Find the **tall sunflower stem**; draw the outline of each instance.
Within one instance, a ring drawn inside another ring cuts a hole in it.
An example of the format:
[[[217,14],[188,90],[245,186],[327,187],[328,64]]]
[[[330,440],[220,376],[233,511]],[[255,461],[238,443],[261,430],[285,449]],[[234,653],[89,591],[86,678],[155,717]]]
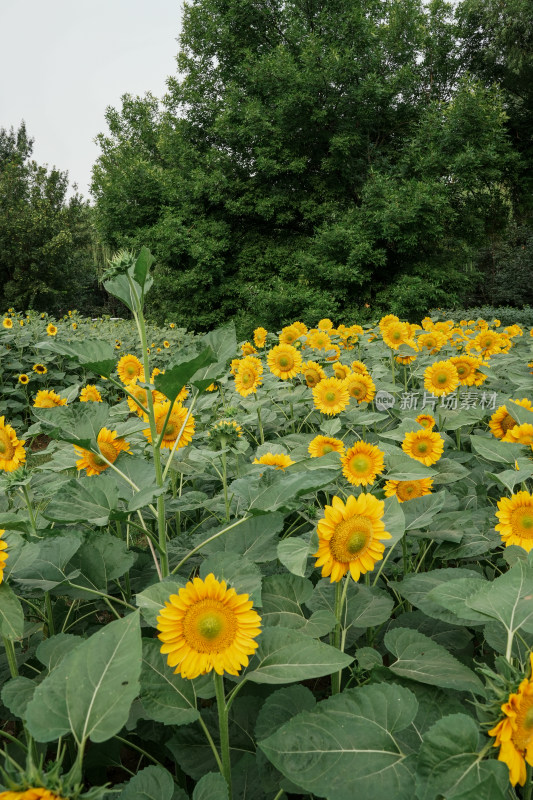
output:
[[[55,628],[53,618],[53,612],[51,600],[49,591],[46,591],[45,594],[46,619],[47,623],[47,634],[49,638],[55,635]]]
[[[6,652],[6,656],[10,672],[12,678],[18,677],[18,669],[15,652],[13,641],[6,637],[2,637],[4,645]]]
[[[409,571],[409,566],[407,546],[407,540],[405,532],[402,537],[402,545],[403,567],[404,575],[407,575]]]
[[[33,507],[28,491],[27,486],[23,485],[21,488],[22,495],[23,495],[28,512],[29,516],[31,529],[34,535],[37,535],[36,522],[36,518],[34,514]]]
[[[396,383],[395,378],[395,365],[394,356],[391,350],[391,357],[390,355],[391,363],[391,370],[392,376],[391,374],[393,386],[395,386]]]
[[[337,581],[335,589],[335,616],[337,621],[334,631],[333,642],[333,646],[343,653],[345,638],[342,634],[344,627],[342,622],[347,593],[348,585],[350,578],[349,574],[345,576],[344,585],[342,585],[342,581]],[[331,674],[331,679],[332,695],[340,693],[341,687],[342,669],[337,672]]]
[[[526,779],[523,791],[523,800],[532,800],[533,794],[533,769],[530,765],[526,763]]]
[[[214,675],[214,683],[216,695],[218,714],[220,742],[220,746],[222,765],[221,773],[225,779],[228,787],[228,799],[232,800],[231,769],[229,738],[228,711],[225,700],[224,681],[223,676],[215,672]]]
[[[263,445],[265,440],[263,426],[262,427],[261,411],[259,405],[257,405],[257,415],[258,423],[260,438],[260,444]]]
[[[226,437],[222,435],[221,440],[222,450],[221,454],[222,464],[222,478],[223,488],[225,507],[225,521],[229,523],[230,515],[230,504],[228,495],[227,474],[227,465],[226,442]]]

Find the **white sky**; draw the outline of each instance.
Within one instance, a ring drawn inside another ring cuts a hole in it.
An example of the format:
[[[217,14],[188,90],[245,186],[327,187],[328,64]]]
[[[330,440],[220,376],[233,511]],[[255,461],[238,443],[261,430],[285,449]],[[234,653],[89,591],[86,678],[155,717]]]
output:
[[[91,168],[100,152],[93,139],[100,132],[107,131],[104,115],[107,106],[119,107],[122,94],[142,95],[148,91],[161,98],[165,92],[166,77],[175,74],[182,6],[181,0],[0,0],[0,127],[16,129],[24,118],[29,135],[35,139],[33,156],[37,162],[68,171],[70,183],[76,182],[81,193],[88,198]]]

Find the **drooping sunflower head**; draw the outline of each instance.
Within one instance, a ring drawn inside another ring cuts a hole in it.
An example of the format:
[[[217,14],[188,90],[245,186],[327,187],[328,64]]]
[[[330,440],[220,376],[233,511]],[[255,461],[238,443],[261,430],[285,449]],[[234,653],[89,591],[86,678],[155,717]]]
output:
[[[337,495],[333,497],[331,506],[325,506],[325,517],[318,522],[319,546],[317,552],[313,554],[317,559],[314,566],[322,568],[322,577],[330,577],[331,582],[339,582],[348,571],[356,582],[362,574],[374,569],[375,563],[383,558],[384,547],[382,540],[391,538],[382,520],[384,512],[384,502],[376,499],[372,494],[361,494],[357,498],[350,494],[345,504]]]
[[[336,361],[333,365],[332,365],[335,377],[340,380],[344,380],[349,375],[351,371],[349,366]]]
[[[358,403],[366,402],[367,403],[371,402],[375,395],[376,391],[375,385],[371,377],[366,374],[351,373],[344,379],[344,384],[351,398],[356,399]]]
[[[533,424],[525,423],[524,424],[518,425],[508,429],[502,441],[508,442],[529,445],[530,445],[533,450]]]
[[[5,533],[5,529],[0,529],[0,584],[3,581],[5,565],[8,558],[8,551],[7,553],[8,546],[6,542],[3,537]]]
[[[85,469],[88,476],[98,475],[109,467],[108,461],[113,465],[121,451],[125,451],[129,452],[130,444],[123,438],[119,437],[117,431],[112,431],[104,427],[98,432],[97,441],[99,452],[97,453],[87,450],[76,445],[74,447],[76,454],[80,457],[76,464],[78,471]]]
[[[263,348],[265,344],[268,333],[264,327],[259,327],[254,330],[253,337],[255,346],[259,348]]]
[[[134,354],[127,354],[122,356],[117,365],[117,372],[122,383],[126,385],[136,381],[144,381],[145,379],[144,369],[140,360]]]
[[[343,467],[342,471],[347,480],[353,485],[365,485],[373,483],[378,475],[384,471],[384,452],[374,445],[361,441],[359,441],[346,451],[345,455],[341,459]]]
[[[301,373],[305,380],[308,387],[312,388],[318,384],[322,380],[326,379],[326,374],[325,372],[319,363],[313,361],[309,361],[302,364],[301,369]]]
[[[51,323],[47,325],[46,331],[47,335],[52,336],[53,336],[57,335],[57,331],[58,331],[57,327]]]
[[[80,393],[79,400],[82,402],[102,402],[102,397],[98,389],[95,385],[89,384],[83,388]]]
[[[337,452],[342,455],[346,449],[342,440],[321,435],[317,435],[310,443],[308,447],[308,451],[311,457],[320,457],[330,452]]]
[[[271,349],[267,355],[267,361],[270,371],[276,376],[283,380],[286,380],[295,377],[300,371],[302,363],[302,358],[300,353],[296,348],[289,344],[280,344]]]
[[[156,431],[159,437],[164,429],[164,433],[161,442],[161,448],[173,449],[176,441],[178,449],[183,447],[190,443],[193,437],[195,430],[195,418],[190,414],[187,419],[188,409],[177,402],[173,403],[169,414],[171,404],[169,400],[154,405],[154,412],[156,427]],[[148,441],[152,442],[151,429],[142,430]]]
[[[424,373],[424,386],[428,392],[431,392],[437,396],[445,395],[455,391],[459,383],[459,376],[456,368],[450,360],[437,362],[427,367]]]
[[[61,398],[57,393],[52,390],[39,390],[34,401],[34,407],[39,408],[51,408],[61,406],[65,406],[67,402],[66,398]]]
[[[184,678],[193,679],[214,670],[221,675],[225,672],[236,676],[249,662],[248,656],[254,653],[258,645],[255,639],[261,632],[261,618],[254,610],[247,594],[238,595],[234,588],[228,589],[224,581],[218,581],[211,572],[204,580],[196,577],[175,595],[171,595],[157,619],[158,637],[162,643],[161,653],[167,656],[168,665]]]
[[[512,415],[512,406],[508,410],[506,404],[498,408],[492,415],[489,421],[489,427],[493,435],[497,438],[503,440],[511,429],[519,424]],[[533,405],[526,397],[519,400],[510,401],[529,410],[533,410]]]
[[[444,438],[438,433],[424,428],[420,430],[406,433],[402,445],[402,449],[411,457],[428,466],[437,462],[440,458],[444,449]]]
[[[421,414],[416,417],[415,421],[419,423],[422,427],[431,430],[435,426],[436,422],[433,416],[429,414]]]
[[[340,381],[336,378],[326,378],[316,384],[312,390],[315,408],[325,414],[330,415],[338,414],[348,406],[350,397],[347,389],[343,381]]]
[[[433,484],[433,479],[429,478],[400,481],[388,480],[385,484],[385,497],[397,496],[399,502],[404,502],[412,499],[430,494]]]
[[[246,341],[241,346],[241,352],[243,357],[256,353],[257,351],[256,349],[250,342]]]
[[[260,464],[274,467],[278,470],[283,470],[295,463],[288,454],[276,453],[276,454],[268,452],[264,454],[259,458],[255,458],[253,462],[255,464]]]

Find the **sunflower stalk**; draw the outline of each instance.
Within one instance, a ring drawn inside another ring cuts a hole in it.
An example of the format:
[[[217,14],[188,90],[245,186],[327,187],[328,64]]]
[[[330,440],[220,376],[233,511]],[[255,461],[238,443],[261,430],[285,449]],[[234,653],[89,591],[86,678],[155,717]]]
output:
[[[232,800],[231,769],[229,739],[228,710],[225,699],[224,684],[223,676],[214,671],[214,684],[215,688],[217,705],[219,726],[220,744],[222,767],[221,773],[225,779],[228,787],[228,800]]]
[[[6,637],[2,637],[6,653],[6,656],[10,672],[12,678],[18,677],[18,669],[15,652],[14,645],[12,641]]]
[[[345,640],[343,618],[345,609],[348,586],[350,579],[349,572],[345,577],[343,586],[341,581],[337,582],[335,588],[335,615],[337,622],[334,630],[333,641],[333,646],[343,653]],[[331,674],[331,683],[332,695],[340,693],[341,687],[342,670]]]

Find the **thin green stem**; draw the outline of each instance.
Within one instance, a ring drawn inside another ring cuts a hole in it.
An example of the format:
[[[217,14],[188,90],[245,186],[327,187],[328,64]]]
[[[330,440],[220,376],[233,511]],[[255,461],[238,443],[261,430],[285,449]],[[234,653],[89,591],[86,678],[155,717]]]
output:
[[[530,765],[526,763],[526,779],[523,791],[523,800],[531,800],[533,796],[533,779],[532,772],[533,774],[533,769]]]
[[[221,759],[215,744],[209,731],[202,717],[200,715],[197,720],[200,724],[211,748],[220,772],[223,774],[223,767]]]
[[[230,505],[228,496],[227,475],[227,458],[225,446],[226,440],[224,436],[222,436],[221,439],[222,450],[221,454],[222,462],[222,478],[223,488],[225,507],[225,521],[229,523],[230,513]]]
[[[132,742],[117,735],[116,734],[113,738],[143,755],[146,758],[151,761],[158,766],[163,767],[164,765],[153,756],[145,750]]]
[[[342,652],[344,651],[345,639],[345,627],[344,623],[345,617],[344,613],[349,582],[351,579],[349,573],[344,577],[344,583],[342,586],[342,581],[337,582],[335,589],[335,614],[337,621],[334,632],[334,638],[333,643],[336,648]],[[332,694],[339,693],[341,688],[342,669],[331,675]]]
[[[73,583],[69,580],[69,585],[73,588],[81,590],[91,594],[106,598],[111,601],[115,602],[128,608],[134,611],[137,609],[129,603],[120,599],[102,592],[88,588],[88,587],[78,585]]]
[[[20,489],[25,501],[27,508],[29,516],[31,528],[34,535],[37,535],[36,522],[35,516],[33,512],[33,508],[26,485],[23,485]]]
[[[228,799],[232,800],[231,770],[228,721],[228,713],[225,700],[224,681],[223,676],[215,672],[214,675],[214,682],[216,695],[219,725],[220,745],[222,764],[222,768],[221,773],[225,779],[228,787]]]
[[[403,565],[404,575],[407,575],[409,571],[409,563],[408,558],[407,543],[406,534],[404,533],[402,537],[402,549]]]
[[[192,556],[207,544],[216,539],[241,524],[251,517],[247,515],[207,539],[191,550],[189,552],[178,564],[173,570],[171,574],[175,574]]]
[[[261,416],[261,410],[259,405],[257,405],[256,412],[257,410],[258,426],[259,427],[260,443],[261,445],[264,444],[265,439]]]
[[[396,542],[388,549],[387,554],[381,563],[378,571],[372,585],[376,587],[377,581],[378,581],[382,571],[386,564],[391,554],[395,547],[398,542]]]
[[[45,598],[46,616],[47,622],[48,636],[50,637],[55,635],[55,628],[53,618],[53,613],[51,599],[50,594],[47,590],[45,593]]]
[[[12,678],[18,677],[18,669],[15,652],[14,644],[11,640],[6,637],[2,637],[4,645],[6,651],[6,655],[10,672]]]

